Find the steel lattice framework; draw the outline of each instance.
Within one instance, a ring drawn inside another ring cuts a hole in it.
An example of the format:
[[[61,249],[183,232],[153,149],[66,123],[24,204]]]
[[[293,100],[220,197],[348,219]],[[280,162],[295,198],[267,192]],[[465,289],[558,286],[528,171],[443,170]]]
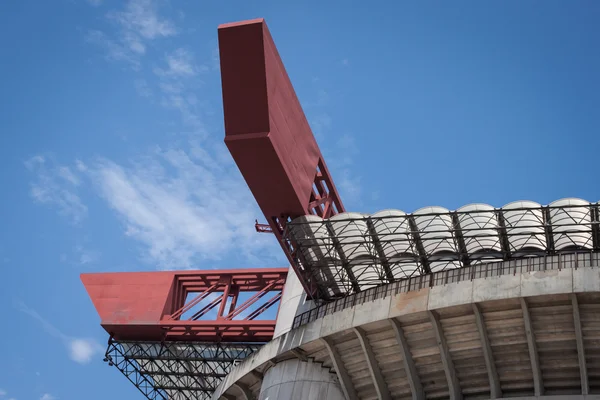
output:
[[[202,400],[209,399],[216,388],[236,363],[245,358],[260,348],[261,344],[253,343],[209,343],[116,341],[110,338],[104,361],[110,365],[114,366],[150,400]]]
[[[438,207],[429,207],[410,214],[397,210],[389,210],[370,215],[347,213],[264,19],[220,25],[218,32],[226,145],[266,219],[267,224],[255,223],[256,231],[274,233],[308,296],[318,301],[319,307],[296,318],[295,326],[390,290],[402,291],[453,280],[473,279],[477,274],[506,273],[493,266],[496,261],[539,264],[548,257],[574,256],[577,264],[581,253],[589,252],[589,260],[597,256],[600,246],[600,205],[577,199],[567,199],[544,206],[530,202],[516,202],[499,209],[486,205],[472,205],[453,211]],[[105,361],[114,365],[150,399],[206,399],[237,360],[247,356],[273,337],[276,319],[259,319],[265,311],[278,306],[287,275],[287,269],[264,268],[215,271],[142,272],[109,274],[83,274],[82,279],[110,338]],[[250,296],[241,300],[241,292]]]
[[[117,367],[149,400],[166,399],[183,400],[207,399],[236,362],[245,358],[271,339],[275,328],[275,319],[260,319],[267,310],[278,306],[288,272],[286,268],[263,269],[118,273],[82,274],[81,278],[102,320],[102,325],[111,336],[106,353],[105,361]]]
[[[446,270],[463,268],[482,263],[572,252],[576,250],[600,250],[599,219],[600,205],[579,199],[563,199],[546,206],[531,202],[514,202],[499,209],[484,204],[472,205],[453,211],[438,207],[428,207],[411,214],[396,210],[388,210],[370,215],[355,213],[342,213],[327,219],[311,215],[297,218],[288,224],[284,237],[301,269],[309,272],[320,287],[319,293],[326,299],[334,299],[381,285],[417,276]]]

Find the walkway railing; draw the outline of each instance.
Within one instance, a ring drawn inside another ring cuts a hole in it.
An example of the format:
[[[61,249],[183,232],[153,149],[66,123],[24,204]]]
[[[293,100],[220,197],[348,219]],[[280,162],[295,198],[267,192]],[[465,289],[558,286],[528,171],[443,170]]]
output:
[[[415,291],[425,288],[445,285],[457,282],[468,281],[475,279],[537,271],[558,270],[569,268],[596,267],[600,266],[600,252],[577,252],[550,256],[535,257],[480,264],[462,268],[442,271],[425,275],[416,276],[389,284],[378,286],[319,306],[295,317],[292,328],[296,328],[314,321],[327,315],[371,301],[405,292]]]

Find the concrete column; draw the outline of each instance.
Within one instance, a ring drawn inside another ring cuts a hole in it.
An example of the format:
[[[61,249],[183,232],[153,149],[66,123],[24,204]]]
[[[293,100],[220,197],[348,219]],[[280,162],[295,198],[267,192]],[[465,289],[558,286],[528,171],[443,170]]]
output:
[[[330,372],[328,368],[324,368],[320,363],[315,363],[311,360],[304,362],[297,359],[290,359],[275,365],[267,370],[262,383],[259,400],[303,400],[312,399],[335,400],[344,400],[345,398],[335,374]]]
[[[292,267],[290,267],[286,283],[283,292],[278,313],[274,336],[275,338],[291,330],[295,316],[311,309],[314,307],[314,302],[308,299],[299,280]]]

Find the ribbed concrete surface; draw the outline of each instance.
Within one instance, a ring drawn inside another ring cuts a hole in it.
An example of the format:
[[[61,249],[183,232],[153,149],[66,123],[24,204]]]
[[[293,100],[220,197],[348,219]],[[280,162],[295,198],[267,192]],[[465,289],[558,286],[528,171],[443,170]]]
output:
[[[430,399],[443,399],[546,396],[600,394],[600,275],[598,268],[541,272],[447,285],[435,292],[429,289],[385,299],[338,312],[288,333],[270,343],[232,372],[216,395],[226,389],[226,398],[236,393],[228,388],[234,382],[240,382],[250,388],[253,397],[259,394],[263,373],[277,363],[290,358],[310,360],[336,372],[347,389],[349,398],[364,399],[392,398],[397,399],[425,398]],[[361,345],[357,326],[366,338],[366,347]],[[330,350],[323,338],[332,346]]]
[[[259,400],[265,400],[288,399],[313,399],[344,400],[344,395],[337,380],[336,374],[321,365],[310,360],[306,362],[295,359],[290,359],[277,364],[266,371],[261,386]]]

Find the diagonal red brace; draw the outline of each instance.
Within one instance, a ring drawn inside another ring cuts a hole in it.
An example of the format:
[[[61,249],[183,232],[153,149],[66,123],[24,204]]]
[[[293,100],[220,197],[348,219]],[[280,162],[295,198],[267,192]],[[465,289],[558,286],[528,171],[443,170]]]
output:
[[[253,304],[269,292],[271,288],[281,281],[281,278],[273,281],[266,286],[247,300],[238,308],[223,318],[227,320],[231,320],[237,316],[242,312]]]
[[[185,305],[170,316],[169,319],[174,320],[180,318],[182,314],[183,314],[199,303],[203,300],[209,295],[216,290],[220,283],[215,283],[187,304]]]

